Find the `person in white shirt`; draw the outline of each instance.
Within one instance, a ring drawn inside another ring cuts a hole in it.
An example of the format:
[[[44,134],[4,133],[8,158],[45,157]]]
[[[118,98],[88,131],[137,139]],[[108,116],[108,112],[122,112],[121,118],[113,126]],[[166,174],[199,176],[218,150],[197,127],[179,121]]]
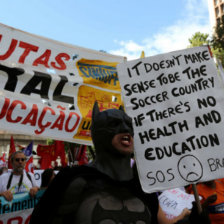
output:
[[[1,175],[0,178],[0,196],[3,196],[6,200],[11,201],[13,198],[13,194],[23,193],[25,192],[29,192],[30,196],[33,197],[35,196],[39,189],[39,188],[35,180],[34,176],[31,172],[27,172],[24,170],[26,163],[26,158],[25,154],[21,151],[16,151],[16,152],[12,154],[11,159],[12,167],[13,167],[12,171]]]

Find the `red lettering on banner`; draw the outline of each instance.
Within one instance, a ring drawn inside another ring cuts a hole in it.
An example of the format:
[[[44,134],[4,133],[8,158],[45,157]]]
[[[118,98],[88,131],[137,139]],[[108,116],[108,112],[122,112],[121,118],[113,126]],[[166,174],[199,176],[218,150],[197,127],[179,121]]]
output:
[[[9,218],[7,222],[7,224],[11,224],[16,223],[13,221],[17,221],[16,224],[22,224],[23,219],[21,219],[23,218],[19,216],[17,217]]]
[[[23,217],[19,216],[15,216],[17,217],[8,218],[7,223],[8,224],[16,224],[14,223],[18,224],[22,224],[23,222]],[[29,224],[31,217],[31,215],[29,215],[26,219],[25,221],[24,219],[24,224]],[[4,224],[3,221],[0,220],[0,224]]]
[[[29,224],[31,217],[31,215],[29,215],[26,220],[25,223],[25,224]]]
[[[64,70],[66,69],[66,65],[62,59],[63,57],[67,62],[70,58],[71,57],[67,54],[65,53],[62,53],[58,54],[55,58],[55,59],[59,66],[57,66],[55,62],[51,62],[51,66],[59,70]]]
[[[60,111],[60,115],[59,116],[52,126],[51,125],[51,129],[58,128],[58,130],[62,130],[63,129],[63,125],[65,118],[65,113],[62,111]],[[63,108],[60,106],[56,107],[64,110],[66,109],[64,108]]]
[[[47,49],[44,53],[33,62],[33,66],[38,66],[40,64],[44,65],[45,67],[49,68],[48,62],[50,58],[51,54],[51,50]]]
[[[47,129],[57,129],[58,131],[73,132],[78,126],[80,119],[80,115],[74,112],[67,111],[68,115],[63,111],[67,109],[66,108],[59,106],[56,108],[60,109],[59,113],[54,110],[54,109],[49,107],[45,107],[41,110],[39,109],[37,104],[33,104],[31,109],[27,106],[25,102],[19,100],[15,100],[10,103],[10,99],[6,97],[0,113],[0,119],[3,119],[5,117],[6,121],[10,123],[19,123],[23,125],[28,125],[36,127],[34,133],[38,135],[43,133]],[[23,113],[19,113],[20,115],[19,117],[18,113],[21,110],[23,110]],[[38,113],[40,113],[39,119],[38,117]],[[17,106],[20,107],[21,108],[17,108]],[[14,119],[13,117],[14,114]]]
[[[36,104],[33,104],[33,106],[30,112],[26,117],[21,124],[25,124],[26,125],[28,123],[30,123],[31,126],[35,126],[36,124],[38,113],[38,108]]]
[[[79,122],[80,118],[80,117],[77,113],[73,112],[70,112],[69,115],[68,119],[66,121],[65,126],[65,130],[68,132],[73,132],[77,126]],[[69,123],[73,115],[75,115],[77,118],[77,120],[74,126],[72,127],[74,128],[69,129],[68,126],[69,128]]]
[[[2,119],[5,115],[8,109],[10,103],[10,99],[9,98],[5,98],[5,101],[2,109],[0,115],[0,119]]]
[[[21,105],[21,109],[25,110],[26,108],[25,102],[24,104],[22,101],[16,100],[15,101],[14,100],[8,110],[6,117],[6,120],[9,122],[13,123],[17,123],[22,120],[22,117],[21,116],[17,116],[17,117],[14,121],[12,118],[12,113],[16,106],[20,104]]]
[[[16,39],[12,39],[11,43],[6,53],[2,55],[0,55],[0,60],[5,60],[11,56],[15,49],[18,41]]]
[[[30,51],[37,52],[39,48],[40,47],[38,47],[34,45],[32,45],[22,41],[20,41],[19,46],[20,47],[25,49],[23,53],[20,57],[19,59],[19,63],[23,63],[22,64],[24,63],[27,56],[29,55]]]
[[[60,70],[64,70],[67,68],[66,65],[65,61],[67,61],[71,58],[70,55],[64,52],[62,52],[56,55],[54,59],[56,60],[54,61],[50,61],[51,51],[50,49],[46,49],[44,53],[33,61],[32,65],[34,66],[43,65],[47,68],[51,67],[50,66],[50,65],[54,68]],[[25,61],[28,56],[29,58],[30,52],[37,53],[39,49],[39,47],[35,45],[23,41],[19,41],[19,47],[24,49],[23,53],[21,54],[18,60],[18,63],[23,64],[24,64]],[[14,52],[17,46],[18,40],[14,39],[12,39],[10,44],[7,50],[4,54],[0,55],[0,60],[5,60],[9,58]],[[0,42],[1,40],[3,35],[0,35]]]
[[[42,112],[38,121],[38,126],[41,130],[40,131],[36,130],[35,131],[36,134],[41,134],[45,129],[45,128],[50,126],[51,124],[51,122],[47,122],[44,126],[42,123],[44,117],[47,111],[47,110],[51,111],[51,114],[54,115],[55,115],[55,112],[52,108],[48,107],[44,107]]]
[[[177,194],[179,192],[175,189],[170,189],[169,191],[173,194]]]

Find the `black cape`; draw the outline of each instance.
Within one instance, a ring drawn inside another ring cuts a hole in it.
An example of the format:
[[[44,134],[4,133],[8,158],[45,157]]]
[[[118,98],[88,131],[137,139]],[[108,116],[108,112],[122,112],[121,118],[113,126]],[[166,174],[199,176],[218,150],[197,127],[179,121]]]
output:
[[[92,167],[86,166],[78,166],[74,167],[68,167],[64,168],[58,173],[49,186],[34,209],[30,220],[30,224],[50,224],[51,218],[57,210],[60,204],[60,201],[66,189],[73,180],[79,177],[84,177],[87,181],[91,179],[101,178],[110,181],[115,181],[111,179],[111,178]],[[156,193],[148,194],[144,193],[141,188],[138,178],[134,179],[129,182],[128,187],[132,188],[133,192],[135,192],[136,196],[143,200],[150,210],[152,215],[152,219],[151,224],[157,224],[158,202],[158,198]]]

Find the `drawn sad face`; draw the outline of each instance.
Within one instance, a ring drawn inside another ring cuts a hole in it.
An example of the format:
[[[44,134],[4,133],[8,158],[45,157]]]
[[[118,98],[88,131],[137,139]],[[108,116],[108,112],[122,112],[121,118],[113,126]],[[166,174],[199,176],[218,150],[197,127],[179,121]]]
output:
[[[178,170],[180,175],[185,181],[192,182],[198,181],[202,177],[203,173],[203,168],[201,163],[195,156],[191,155],[186,155],[179,160],[178,165]]]

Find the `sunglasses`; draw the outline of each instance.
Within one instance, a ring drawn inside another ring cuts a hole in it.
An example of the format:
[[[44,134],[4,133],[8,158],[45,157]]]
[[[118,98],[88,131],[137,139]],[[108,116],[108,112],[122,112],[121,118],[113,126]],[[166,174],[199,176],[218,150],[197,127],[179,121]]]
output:
[[[17,162],[22,161],[23,162],[27,159],[23,158],[15,158],[16,163]]]

